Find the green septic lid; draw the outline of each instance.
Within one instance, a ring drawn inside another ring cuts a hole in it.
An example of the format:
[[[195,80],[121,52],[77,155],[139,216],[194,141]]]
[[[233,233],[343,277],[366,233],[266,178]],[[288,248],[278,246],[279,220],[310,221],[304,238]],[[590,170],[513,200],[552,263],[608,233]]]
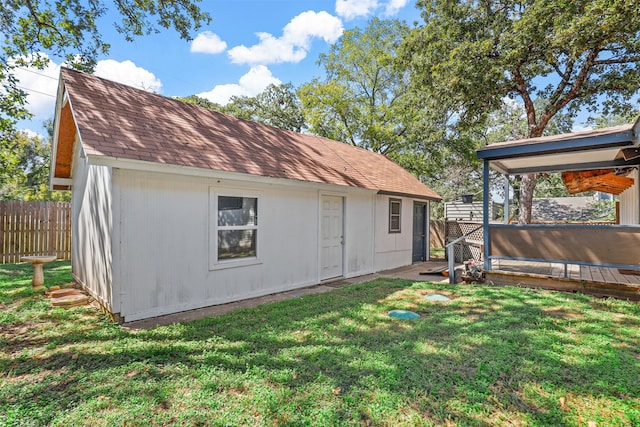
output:
[[[450,299],[449,297],[439,294],[429,294],[425,296],[425,298],[431,301],[449,301]]]
[[[405,320],[414,320],[420,318],[419,314],[411,311],[403,310],[391,310],[388,314],[392,317]]]

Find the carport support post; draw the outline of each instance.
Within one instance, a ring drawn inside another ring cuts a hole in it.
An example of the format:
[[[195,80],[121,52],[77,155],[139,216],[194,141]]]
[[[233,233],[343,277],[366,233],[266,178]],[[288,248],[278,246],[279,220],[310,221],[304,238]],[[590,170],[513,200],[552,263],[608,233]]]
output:
[[[504,194],[505,192],[504,201],[504,205],[503,209],[504,213],[504,224],[508,224],[509,222],[509,195],[510,191],[509,176],[510,175],[506,174],[504,176]]]
[[[489,257],[490,256],[489,221],[489,203],[491,196],[489,182],[489,162],[485,160],[483,162],[483,225],[484,251],[483,255],[484,263],[484,270],[486,271],[491,270],[491,265]]]

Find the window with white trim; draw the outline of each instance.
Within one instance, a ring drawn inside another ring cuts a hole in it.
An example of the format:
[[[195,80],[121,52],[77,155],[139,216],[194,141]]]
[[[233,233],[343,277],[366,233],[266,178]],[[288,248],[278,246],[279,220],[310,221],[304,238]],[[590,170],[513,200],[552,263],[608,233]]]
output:
[[[397,199],[389,199],[389,233],[401,233],[401,200]]]
[[[253,197],[241,197],[225,196],[219,195],[217,198],[217,261],[236,260],[241,260],[257,257],[258,211],[258,199]]]

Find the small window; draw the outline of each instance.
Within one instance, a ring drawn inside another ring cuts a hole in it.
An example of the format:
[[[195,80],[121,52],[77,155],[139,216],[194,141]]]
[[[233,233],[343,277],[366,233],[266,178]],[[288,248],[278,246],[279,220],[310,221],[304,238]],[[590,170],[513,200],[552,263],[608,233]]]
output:
[[[254,258],[258,255],[256,247],[258,230],[257,213],[257,198],[239,197],[218,196],[217,223],[217,257],[218,261]]]
[[[389,233],[397,233],[401,232],[401,200],[395,199],[389,199]]]

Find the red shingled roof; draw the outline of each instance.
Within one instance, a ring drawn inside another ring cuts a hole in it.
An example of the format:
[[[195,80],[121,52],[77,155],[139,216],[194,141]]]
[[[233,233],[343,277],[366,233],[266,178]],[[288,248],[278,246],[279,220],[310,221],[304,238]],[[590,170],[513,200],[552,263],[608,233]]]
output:
[[[315,136],[288,131],[237,118],[83,73],[63,68],[61,78],[67,91],[84,150],[89,156],[94,155],[232,172],[287,179],[373,189],[381,192],[435,200],[441,199],[438,195],[397,164],[384,156],[342,143]]]

